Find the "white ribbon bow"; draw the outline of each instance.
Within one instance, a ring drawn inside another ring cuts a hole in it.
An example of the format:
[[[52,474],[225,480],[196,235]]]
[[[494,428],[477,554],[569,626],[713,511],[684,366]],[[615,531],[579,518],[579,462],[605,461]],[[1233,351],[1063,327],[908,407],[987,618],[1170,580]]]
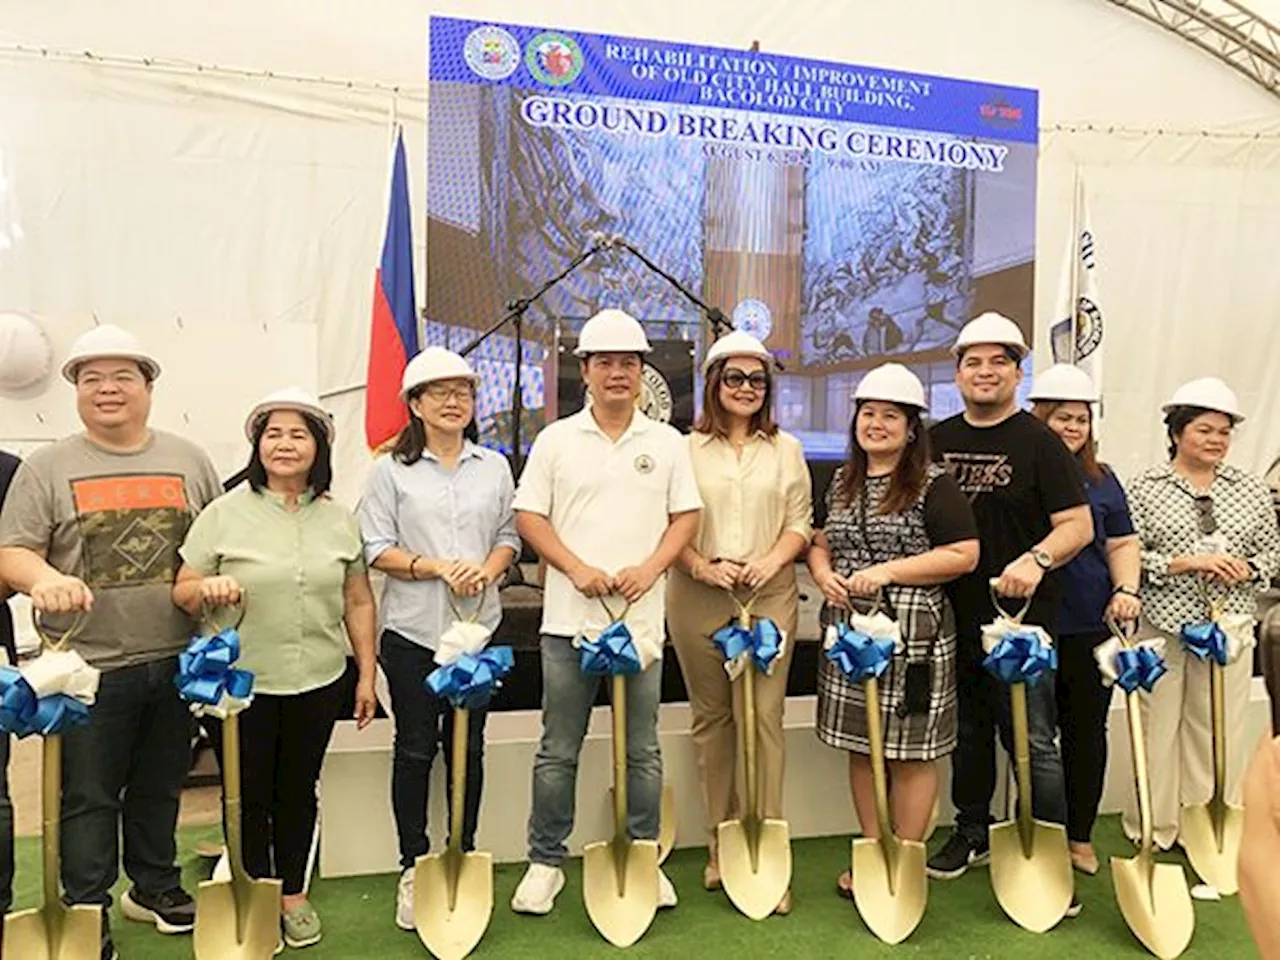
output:
[[[1120,673],[1117,664],[1117,656],[1125,646],[1118,637],[1113,636],[1094,647],[1093,653],[1104,685],[1109,687],[1114,685]],[[1131,645],[1132,648],[1150,648],[1163,660],[1166,642],[1163,637],[1152,637],[1137,642]]]
[[[55,650],[47,649],[22,667],[20,672],[38,698],[56,694],[65,694],[87,705],[94,705],[100,679],[100,671],[88,665],[77,652],[70,650]]]
[[[903,652],[905,648],[899,623],[887,616],[884,612],[878,611],[873,614],[866,614],[855,611],[849,614],[847,620],[850,629],[865,634],[878,641],[893,641],[895,655]],[[835,622],[826,626],[823,643],[824,649],[830,649],[839,638],[838,626]]]
[[[998,616],[993,622],[982,627],[982,643],[984,652],[988,654],[998,645],[1005,636],[1011,633],[1034,633],[1038,635],[1041,645],[1046,649],[1053,648],[1053,641],[1049,634],[1042,628],[1038,626],[1018,623],[1004,616]]]
[[[492,635],[492,631],[480,623],[469,621],[454,621],[451,627],[442,634],[434,658],[435,663],[443,666],[452,663],[465,654],[476,655],[483,649]]]
[[[1233,664],[1256,645],[1256,639],[1254,631],[1254,618],[1251,614],[1227,613],[1219,616],[1217,621],[1227,637],[1228,664]]]

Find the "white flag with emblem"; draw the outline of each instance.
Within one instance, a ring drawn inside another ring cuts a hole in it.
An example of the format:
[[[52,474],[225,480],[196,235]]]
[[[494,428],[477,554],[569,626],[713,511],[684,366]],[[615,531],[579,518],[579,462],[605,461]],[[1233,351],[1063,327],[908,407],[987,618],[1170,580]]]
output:
[[[1105,325],[1103,307],[1098,285],[1096,264],[1098,257],[1097,241],[1089,217],[1082,183],[1077,181],[1072,233],[1066,252],[1050,334],[1054,363],[1073,363],[1089,374],[1101,393],[1103,386],[1103,348]]]

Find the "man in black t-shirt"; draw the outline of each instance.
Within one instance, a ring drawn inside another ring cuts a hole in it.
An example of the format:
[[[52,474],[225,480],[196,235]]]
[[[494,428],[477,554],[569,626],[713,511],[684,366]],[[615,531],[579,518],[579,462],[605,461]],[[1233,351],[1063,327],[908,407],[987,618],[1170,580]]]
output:
[[[956,382],[965,403],[965,412],[937,424],[931,432],[932,447],[972,502],[982,544],[978,569],[950,585],[958,631],[957,683],[959,739],[953,758],[952,798],[957,810],[956,830],[945,846],[928,861],[928,874],[939,879],[957,878],[971,865],[988,861],[990,806],[996,782],[994,735],[996,728],[1010,757],[1013,751],[1008,688],[984,670],[981,628],[997,616],[990,596],[992,580],[1005,605],[1015,612],[1027,597],[1033,598],[1024,620],[1054,634],[1061,590],[1055,573],[1092,539],[1092,520],[1078,469],[1064,445],[1047,427],[1017,407],[1015,393],[1022,376],[1019,364],[1028,351],[1018,326],[1003,316],[987,312],[964,327],[952,351],[957,355]],[[1066,812],[1063,770],[1055,739],[1056,719],[1052,678],[1043,677],[1027,687],[1033,809],[1036,819],[1063,824]]]

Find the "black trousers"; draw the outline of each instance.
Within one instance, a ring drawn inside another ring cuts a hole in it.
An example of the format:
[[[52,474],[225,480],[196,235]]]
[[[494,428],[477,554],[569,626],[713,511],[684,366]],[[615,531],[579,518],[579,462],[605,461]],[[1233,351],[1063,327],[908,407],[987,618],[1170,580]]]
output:
[[[304,891],[307,864],[312,844],[317,812],[316,787],[330,737],[343,705],[344,688],[341,678],[325,686],[296,695],[255,694],[252,704],[239,717],[241,759],[243,856],[246,870],[253,878],[281,878],[284,895],[297,895]],[[203,722],[221,762],[223,730],[222,723],[210,717]]]
[[[1102,794],[1107,763],[1107,718],[1113,690],[1103,684],[1093,653],[1095,646],[1110,637],[1106,630],[1094,633],[1062,635],[1058,641],[1059,668],[1056,683],[1056,696],[1067,797],[1067,831],[1070,842],[1089,843]]]
[[[448,702],[424,689],[423,681],[436,667],[433,652],[388,629],[381,636],[380,659],[388,683],[395,722],[392,787],[393,809],[397,828],[402,869],[413,867],[418,857],[428,852],[427,809],[430,772],[437,750],[443,747],[448,782],[452,784],[454,713]],[[468,745],[466,761],[466,779],[461,846],[464,851],[473,851],[483,784],[484,732],[487,710],[470,710],[468,717]],[[447,801],[452,811],[452,791],[450,787]]]

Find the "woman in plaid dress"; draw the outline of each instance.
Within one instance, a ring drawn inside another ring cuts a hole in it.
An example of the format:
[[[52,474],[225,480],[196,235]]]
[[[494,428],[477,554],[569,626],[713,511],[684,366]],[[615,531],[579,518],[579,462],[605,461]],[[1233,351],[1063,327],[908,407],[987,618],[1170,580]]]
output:
[[[955,632],[953,615],[942,585],[976,568],[979,552],[976,523],[966,497],[942,467],[931,463],[928,436],[920,420],[925,406],[923,386],[913,373],[898,364],[886,364],[866,374],[856,393],[849,461],[838,470],[827,496],[827,520],[809,552],[809,566],[830,608],[850,608],[851,596],[872,597],[883,591],[889,615],[899,622],[906,648],[880,678],[882,721],[890,786],[891,819],[901,839],[922,840],[927,828],[939,787],[935,759],[951,752],[956,741]],[[874,838],[877,828],[863,685],[853,685],[824,657],[818,677],[818,737],[832,746],[849,751],[851,792],[864,835]],[[848,870],[838,879],[841,894],[851,895]]]

